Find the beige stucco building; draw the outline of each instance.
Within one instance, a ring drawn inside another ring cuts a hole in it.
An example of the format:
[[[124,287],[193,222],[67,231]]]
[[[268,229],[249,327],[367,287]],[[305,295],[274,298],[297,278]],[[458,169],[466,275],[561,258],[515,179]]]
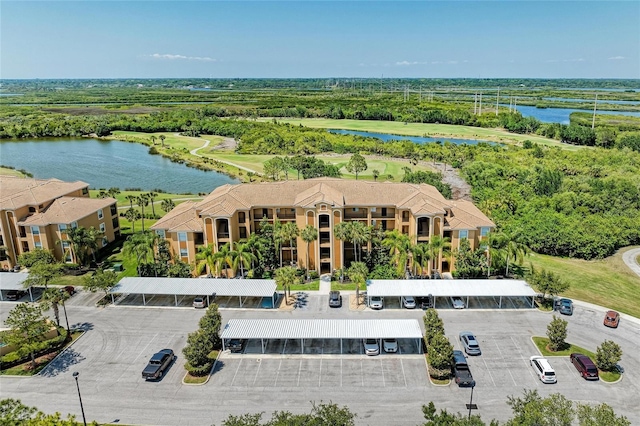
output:
[[[112,198],[96,199],[89,198],[88,184],[83,182],[65,182],[55,179],[27,179],[15,177],[1,176],[0,181],[0,267],[9,268],[15,265],[20,254],[38,248],[50,249],[58,260],[75,263],[64,232],[67,228],[78,227],[93,227],[102,233],[102,239],[98,245],[104,246],[119,236],[120,232],[116,200]]]
[[[368,225],[386,230],[396,230],[411,237],[412,243],[428,243],[434,234],[450,238],[452,248],[457,248],[461,238],[468,238],[473,249],[479,247],[481,241],[495,226],[473,203],[462,200],[447,200],[432,185],[349,180],[330,178],[264,183],[225,185],[216,189],[200,202],[187,201],[179,205],[150,228],[170,242],[172,250],[185,262],[194,262],[198,248],[211,243],[216,247],[245,239],[258,229],[263,218],[273,223],[276,218],[282,223],[294,222],[300,230],[310,224],[318,230],[318,239],[309,245],[309,268],[323,274],[342,267],[350,261],[350,243],[335,239],[333,233],[335,225],[343,221],[361,221]],[[284,244],[282,256],[286,263],[292,262],[306,268],[307,245],[299,236],[294,248]],[[441,256],[436,261],[437,270],[450,271],[454,266]]]

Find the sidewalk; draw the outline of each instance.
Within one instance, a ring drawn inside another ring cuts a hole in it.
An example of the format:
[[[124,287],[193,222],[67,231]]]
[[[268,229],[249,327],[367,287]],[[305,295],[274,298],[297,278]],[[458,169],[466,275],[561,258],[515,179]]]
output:
[[[320,277],[320,282],[319,289],[317,294],[319,294],[328,295],[331,290],[331,278],[330,274],[326,274]]]

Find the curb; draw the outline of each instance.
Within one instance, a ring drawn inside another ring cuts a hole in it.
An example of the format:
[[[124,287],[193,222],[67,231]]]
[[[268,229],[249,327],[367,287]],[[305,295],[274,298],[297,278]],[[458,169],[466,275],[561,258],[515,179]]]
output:
[[[452,382],[450,378],[447,384],[438,384],[433,382],[431,377],[429,373],[429,365],[427,361],[427,354],[425,353],[424,352],[423,356],[426,368],[427,375],[429,380],[429,382],[432,386],[439,387],[446,387],[450,386]]]
[[[621,373],[619,378],[615,381],[611,382],[600,379],[600,381],[608,385],[613,385],[618,383],[622,381],[624,376],[624,373]]]
[[[87,331],[82,329],[82,333],[78,338],[73,341],[67,346],[55,357],[49,362],[49,364],[38,373],[35,375],[30,377],[39,376],[55,361],[56,359],[62,355],[76,343],[81,338],[85,335]]]
[[[182,380],[182,384],[186,386],[202,386],[207,384],[211,378],[212,374],[216,367],[219,358],[222,351],[219,351],[215,361],[214,362],[210,371],[207,376],[205,381],[202,383],[185,383],[185,379],[188,373],[189,372],[186,372]]]

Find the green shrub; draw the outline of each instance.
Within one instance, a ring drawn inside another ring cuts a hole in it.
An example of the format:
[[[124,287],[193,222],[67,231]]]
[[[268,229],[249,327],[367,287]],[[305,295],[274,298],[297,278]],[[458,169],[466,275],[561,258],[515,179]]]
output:
[[[190,365],[189,362],[185,363],[185,368],[189,373],[191,375],[197,377],[201,377],[207,375],[210,371],[213,365],[213,361],[205,364],[204,365],[195,367],[191,365]]]
[[[18,360],[18,359],[22,358],[22,355],[17,351],[13,351],[1,357],[0,358],[0,363],[4,364],[7,363],[11,363]]]
[[[309,276],[311,280],[314,280],[319,278],[319,275],[317,271],[314,270],[309,272]]]

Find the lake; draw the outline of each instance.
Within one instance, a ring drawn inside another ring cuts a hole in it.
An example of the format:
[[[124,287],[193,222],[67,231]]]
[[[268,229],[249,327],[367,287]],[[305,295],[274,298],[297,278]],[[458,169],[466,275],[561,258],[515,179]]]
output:
[[[556,123],[569,124],[570,122],[569,116],[573,112],[582,112],[593,113],[593,109],[589,110],[584,110],[564,108],[537,108],[534,106],[525,106],[517,105],[516,108],[525,117],[533,117],[542,122],[551,123]],[[597,110],[595,115],[620,115],[640,117],[640,112],[620,111],[601,111]]]
[[[146,191],[157,189],[172,193],[209,193],[215,188],[224,184],[240,182],[224,174],[212,171],[203,171],[173,162],[159,155],[148,155],[148,147],[144,145],[113,140],[107,141],[92,139],[50,139],[46,140],[0,140],[0,164],[27,170],[37,178],[57,178],[64,181],[80,180],[89,183],[92,188],[139,188]]]
[[[640,104],[640,101],[613,100],[605,100],[599,99],[597,105],[609,103],[607,104],[630,105],[636,105]],[[565,98],[552,97],[542,98],[545,100],[557,101],[570,102],[582,102],[593,103],[595,99],[587,99]]]
[[[328,129],[328,131],[335,134],[352,135],[357,135],[359,136],[376,138],[387,142],[393,140],[406,140],[418,143],[431,143],[448,141],[455,144],[460,144],[475,145],[481,142],[486,142],[481,140],[461,139],[447,138],[443,137],[437,138],[412,136],[388,134],[371,132],[336,129]]]

